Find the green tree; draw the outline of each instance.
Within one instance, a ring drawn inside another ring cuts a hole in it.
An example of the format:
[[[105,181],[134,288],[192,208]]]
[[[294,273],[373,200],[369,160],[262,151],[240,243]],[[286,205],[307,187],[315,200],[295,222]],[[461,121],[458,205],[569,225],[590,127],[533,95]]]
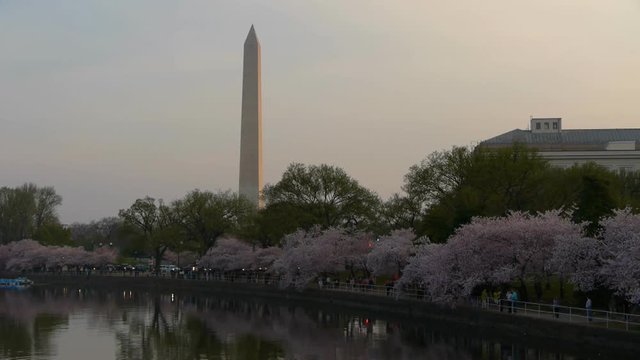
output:
[[[535,150],[519,145],[507,148],[492,149],[480,147],[473,150],[454,147],[451,151],[434,153],[419,165],[412,167],[405,178],[404,191],[412,198],[421,199],[423,206],[423,214],[420,221],[414,226],[417,235],[427,235],[432,241],[443,242],[461,225],[467,223],[475,216],[503,216],[510,210],[517,210],[533,212],[545,210],[549,205],[545,200],[546,178],[550,168],[546,161],[538,157]]]
[[[263,247],[274,246],[279,244],[284,236],[294,232],[300,228],[309,229],[317,223],[317,218],[313,212],[300,211],[297,205],[286,202],[278,202],[267,205],[267,207],[259,211],[251,220],[252,220],[244,230],[242,237],[256,241]]]
[[[295,163],[290,165],[284,173],[281,180],[273,186],[267,186],[264,191],[266,206],[262,217],[284,225],[287,230],[301,228],[307,229],[311,226],[318,225],[324,228],[333,227],[347,227],[359,229],[371,229],[377,226],[381,202],[376,194],[360,185],[356,180],[347,175],[345,171],[337,167],[326,165],[306,165]],[[272,229],[271,233],[279,233]]]
[[[600,227],[599,223],[600,219],[611,214],[614,209],[622,207],[623,203],[621,196],[622,191],[619,175],[597,164],[591,162],[581,165],[572,167],[565,170],[564,187],[564,191],[568,194],[567,203],[572,204],[574,208],[573,219],[576,222],[586,222],[586,231],[589,236],[595,236],[599,231]]]
[[[33,194],[35,205],[35,211],[33,216],[34,226],[38,230],[41,226],[49,224],[57,224],[59,221],[56,212],[56,208],[62,204],[62,197],[56,193],[53,187],[46,187],[38,188],[33,185],[33,188],[28,190]]]
[[[56,208],[61,204],[62,198],[55,191],[53,187],[44,187],[40,188],[31,183],[27,183],[19,187],[13,188],[6,187],[0,188],[0,243],[5,243],[33,237],[37,234],[56,226],[60,226],[56,212]],[[64,237],[60,239],[51,239],[52,241],[63,243],[68,240],[68,236],[58,230],[57,234]]]
[[[130,208],[120,210],[119,215],[123,220],[125,224],[138,233],[144,242],[145,246],[151,253],[155,261],[155,273],[159,273],[161,263],[163,256],[167,249],[176,247],[182,239],[179,223],[176,217],[176,213],[169,207],[164,204],[162,200],[157,201],[153,198],[149,197],[136,200]]]
[[[177,219],[184,232],[188,243],[187,247],[198,251],[201,255],[214,245],[217,239],[224,234],[238,234],[249,222],[256,211],[255,205],[246,199],[230,192],[222,192],[214,193],[206,191],[201,191],[197,189],[187,194],[184,198],[173,203]]]
[[[636,212],[640,211],[640,171],[623,171],[618,174],[618,179],[620,186],[620,192],[622,199],[623,207],[629,206]]]
[[[6,243],[31,237],[34,231],[33,216],[35,209],[35,201],[32,194],[20,188],[15,189],[4,187],[0,189],[0,222],[1,220],[0,230],[2,243]]]
[[[382,204],[381,215],[382,220],[386,233],[391,230],[404,229],[415,229],[419,222],[422,216],[422,205],[420,201],[417,197],[405,196],[399,194],[395,194]]]
[[[44,245],[50,246],[73,245],[73,241],[71,239],[71,231],[59,224],[55,223],[45,223],[37,229],[33,235],[33,239],[39,242]]]
[[[547,208],[544,197],[547,185],[546,180],[550,167],[547,161],[539,157],[535,149],[531,149],[521,145],[517,144],[511,147],[499,149],[479,148],[474,151],[469,172],[464,186],[476,192],[479,201],[478,206],[482,216],[504,216],[509,210],[526,211],[541,211]]]
[[[470,169],[473,156],[473,149],[469,147],[454,147],[447,151],[437,151],[429,155],[419,164],[410,167],[409,172],[405,175],[403,189],[410,202],[419,204],[422,211],[441,201],[450,194],[460,188],[467,178]]]
[[[124,249],[129,247],[130,243],[123,229],[123,222],[121,218],[117,217],[106,217],[99,220],[88,223],[74,223],[69,226],[71,234],[71,241],[77,246],[82,246],[87,250],[93,250],[101,246],[112,246],[118,248],[122,253]]]

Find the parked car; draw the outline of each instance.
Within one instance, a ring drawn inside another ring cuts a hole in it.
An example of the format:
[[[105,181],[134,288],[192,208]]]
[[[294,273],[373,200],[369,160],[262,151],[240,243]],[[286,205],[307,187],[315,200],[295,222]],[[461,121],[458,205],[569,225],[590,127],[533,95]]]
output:
[[[162,265],[161,264],[160,269],[161,274],[166,275],[176,274],[181,270],[175,265]]]

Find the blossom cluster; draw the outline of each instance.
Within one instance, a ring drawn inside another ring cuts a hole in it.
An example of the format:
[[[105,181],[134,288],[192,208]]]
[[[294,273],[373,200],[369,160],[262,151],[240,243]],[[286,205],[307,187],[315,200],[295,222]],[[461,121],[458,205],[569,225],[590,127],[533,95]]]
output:
[[[199,261],[202,265],[222,271],[246,269],[265,269],[280,275],[283,285],[303,288],[315,279],[326,275],[346,272],[353,276],[400,276],[397,285],[399,289],[418,286],[424,288],[425,296],[435,302],[448,302],[469,296],[482,287],[498,287],[515,282],[541,284],[552,276],[570,282],[579,290],[587,292],[596,289],[605,289],[633,303],[640,301],[640,216],[627,209],[617,211],[599,223],[603,231],[596,237],[586,237],[583,224],[576,224],[560,211],[551,211],[535,214],[512,212],[503,217],[476,217],[469,223],[460,227],[444,244],[419,243],[410,230],[397,230],[388,235],[377,238],[369,234],[337,228],[300,230],[286,236],[282,248],[257,249],[237,239],[222,239]]]
[[[4,245],[0,245],[0,270],[10,270],[17,271],[37,269],[55,269],[64,266],[82,266],[86,265],[99,267],[116,261],[117,253],[114,249],[107,247],[101,247],[93,251],[87,251],[81,247],[57,246],[45,246],[33,240],[25,239]]]
[[[558,211],[550,211],[533,215],[519,212],[512,212],[507,217],[485,218],[475,218],[469,223],[459,228],[446,244],[426,244],[410,259],[398,286],[418,285],[424,287],[426,295],[435,302],[447,302],[468,296],[480,286],[498,286],[511,283],[515,281],[540,283],[552,275],[557,275],[573,284],[577,289],[585,292],[597,289],[605,289],[633,303],[640,303],[640,215],[633,215],[629,209],[615,211],[610,217],[600,221],[602,232],[596,237],[585,237],[583,224],[575,224]]]

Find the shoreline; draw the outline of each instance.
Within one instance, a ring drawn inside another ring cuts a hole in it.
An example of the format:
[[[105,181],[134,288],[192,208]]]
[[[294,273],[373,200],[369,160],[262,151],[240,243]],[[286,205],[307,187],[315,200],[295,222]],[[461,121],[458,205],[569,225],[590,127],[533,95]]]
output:
[[[363,312],[384,319],[419,325],[430,326],[455,334],[473,334],[499,341],[507,341],[529,347],[542,347],[565,352],[567,348],[578,349],[581,354],[592,356],[602,353],[620,358],[631,357],[640,353],[640,344],[637,332],[606,328],[566,322],[560,322],[547,319],[481,310],[473,307],[461,306],[453,308],[411,299],[403,299],[360,293],[315,289],[311,288],[300,291],[250,283],[176,279],[151,277],[128,277],[91,275],[91,277],[67,275],[29,274],[25,276],[34,281],[35,286],[65,286],[81,288],[95,288],[103,290],[131,290],[153,292],[184,294],[220,295],[228,297],[257,298],[271,302],[306,305],[344,311]],[[0,273],[0,277],[15,277],[16,273]]]

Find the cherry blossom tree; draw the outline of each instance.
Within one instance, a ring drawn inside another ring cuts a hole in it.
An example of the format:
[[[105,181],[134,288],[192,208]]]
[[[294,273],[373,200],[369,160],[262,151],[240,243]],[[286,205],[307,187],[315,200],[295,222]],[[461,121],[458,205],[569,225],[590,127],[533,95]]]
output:
[[[168,249],[163,255],[163,259],[173,264],[177,264],[178,266],[185,265],[190,265],[194,263],[198,260],[198,254],[192,251],[179,251],[175,252]]]
[[[26,239],[8,244],[9,248],[9,258],[5,265],[7,270],[25,270],[33,268],[35,266],[41,265],[38,261],[42,258],[35,253],[41,252],[43,246],[34,240]]]
[[[201,257],[199,263],[204,266],[221,271],[227,271],[238,270],[251,267],[254,261],[254,257],[255,255],[250,245],[234,238],[223,238],[218,240],[214,246],[209,249],[203,257]]]
[[[71,266],[82,266],[86,265],[101,266],[115,262],[117,255],[117,250],[106,247],[99,248],[93,252],[89,252],[80,247],[58,246],[45,246],[33,240],[26,239],[19,241],[10,243],[6,245],[0,246],[0,270],[4,269],[16,271],[52,268],[62,267],[66,265]]]
[[[515,262],[504,267],[505,270],[512,269],[510,279],[516,279],[521,283],[522,298],[527,300],[526,281],[532,279],[538,300],[542,297],[542,283],[552,272],[551,260],[556,240],[562,238],[583,236],[583,226],[572,222],[567,217],[563,217],[559,210],[555,210],[537,214],[533,216],[522,213],[512,213],[502,222],[498,222],[501,226],[498,231],[508,234],[511,240]],[[494,275],[494,281],[506,280]],[[508,271],[503,275],[508,276]]]
[[[281,248],[277,247],[268,247],[266,248],[261,248],[257,249],[255,255],[253,264],[251,269],[266,270],[271,270],[275,262],[281,257],[283,252]]]
[[[55,269],[60,268],[66,264],[65,259],[66,252],[64,248],[55,246],[57,247],[50,247],[48,250],[48,256],[45,264],[47,268],[51,269]]]
[[[356,271],[362,270],[367,272],[366,262],[367,256],[371,248],[371,239],[368,235],[357,232],[351,234],[340,228],[331,228],[324,230],[316,228],[308,232],[300,230],[285,237],[283,244],[283,256],[274,264],[283,276],[283,286],[293,285],[298,288],[304,287],[321,273],[332,272],[338,272],[348,270],[354,275]]]
[[[557,237],[581,236],[582,227],[561,216],[560,211],[550,211],[535,215],[531,215],[519,212],[513,212],[503,218],[474,218],[470,223],[459,228],[442,248],[431,245],[412,258],[405,271],[409,269],[411,274],[402,275],[414,280],[418,279],[426,285],[435,300],[445,300],[469,295],[480,285],[499,285],[516,280],[520,281],[523,298],[527,299],[526,281],[533,280],[538,297],[542,290],[541,284],[544,277],[550,274],[551,268],[550,260]]]
[[[562,280],[566,278],[571,283],[579,290],[584,292],[594,290],[599,284],[600,280],[601,263],[600,258],[602,247],[602,243],[594,238],[571,235],[558,237],[554,248],[552,252],[551,266],[554,272],[560,275],[562,285]],[[563,286],[561,288],[561,298],[563,295]]]
[[[368,256],[373,247],[373,238],[371,234],[362,232],[348,233],[334,229],[330,229],[331,233],[326,233],[325,236],[329,236],[332,240],[332,244],[336,249],[338,255],[343,261],[345,270],[349,271],[352,277],[355,278],[358,271],[363,271],[368,278],[371,272],[367,264]]]
[[[415,235],[410,229],[394,230],[389,236],[383,236],[375,242],[371,251],[367,256],[367,267],[372,270],[374,275],[391,275],[396,274],[401,275],[403,269],[406,265],[409,258],[416,253],[416,248],[413,243],[413,239],[415,239]]]
[[[338,264],[337,259],[332,257],[328,254],[322,252],[325,246],[319,246],[316,242],[320,230],[314,229],[314,231],[307,232],[303,230],[299,230],[286,236],[283,241],[283,254],[274,264],[275,270],[283,276],[282,283],[283,286],[294,286],[301,289],[314,279],[322,271],[333,271],[338,268]]]
[[[611,217],[604,219],[600,222],[602,229],[602,249],[600,253],[600,259],[602,266],[600,273],[603,283],[620,296],[632,303],[640,302],[640,256],[640,215],[633,214],[630,208],[615,211]]]
[[[98,248],[94,251],[90,253],[89,260],[90,258],[89,264],[99,267],[102,267],[108,264],[113,264],[116,260],[118,256],[117,250],[111,247],[107,246],[103,246]]]

